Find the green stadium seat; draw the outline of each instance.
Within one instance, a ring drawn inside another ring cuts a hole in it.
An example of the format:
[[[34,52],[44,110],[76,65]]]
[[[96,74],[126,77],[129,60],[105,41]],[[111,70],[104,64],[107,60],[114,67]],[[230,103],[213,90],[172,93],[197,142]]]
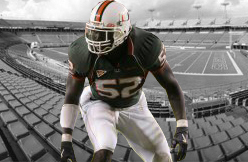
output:
[[[201,155],[202,159],[203,162],[218,161],[223,161],[225,157],[219,145],[215,145],[217,146],[214,146],[203,149],[200,150]]]
[[[219,124],[218,126],[221,132],[222,131],[227,130],[233,127],[232,126],[232,125],[229,121],[222,124]]]
[[[5,95],[9,95],[10,93],[6,90],[0,90],[0,93],[3,97]]]
[[[30,127],[32,127],[37,124],[41,122],[41,121],[36,115],[32,114],[27,114],[29,115],[25,115],[23,118],[26,122],[27,123],[28,123]]]
[[[26,156],[29,160],[29,161],[33,161],[37,160],[41,157],[46,153],[46,151],[42,145],[33,135],[30,135],[26,137],[19,140],[18,143],[20,147]]]
[[[218,119],[221,119],[226,117],[226,115],[227,114],[224,113],[216,115],[217,120]]]
[[[59,132],[62,133],[62,129],[60,123],[61,122],[58,122],[54,124],[54,128]]]
[[[27,102],[26,106],[29,110],[33,111],[39,107],[38,105],[32,102],[28,103]]]
[[[211,124],[208,122],[201,122],[203,123],[198,123],[199,128],[204,128],[211,127]]]
[[[235,118],[232,116],[228,116],[223,118],[222,119],[227,122],[228,121],[233,121]]]
[[[80,129],[83,129],[85,126],[84,122],[82,118],[79,117],[81,116],[78,116],[75,126],[76,127]]]
[[[0,102],[0,112],[8,111],[9,109],[7,105],[2,102]]]
[[[124,147],[117,145],[114,151],[113,158],[118,160],[123,161],[125,160],[125,155],[126,157],[127,151],[130,149],[128,149],[125,147]]]
[[[44,138],[44,139],[48,137],[54,133],[54,128],[53,130],[50,126],[43,122],[40,123],[34,126],[34,131],[35,129],[37,133],[41,135],[40,136]]]
[[[17,117],[10,111],[5,111],[7,112],[2,112],[0,115],[1,120],[3,121],[4,125],[6,125],[13,122],[18,121]]]
[[[248,133],[246,133],[242,135],[241,134],[240,138],[243,143],[248,147]]]
[[[88,152],[85,150],[74,144],[73,147],[75,155],[77,161],[80,162],[80,161],[85,162],[83,161],[87,162],[91,161],[91,159],[92,155]]]
[[[34,110],[34,113],[38,115],[38,116],[42,118],[43,116],[48,114],[48,113],[45,109],[41,108],[38,108]]]
[[[199,149],[207,147],[212,145],[212,143],[209,137],[207,136],[202,136],[204,137],[193,138],[194,147],[195,149]]]
[[[35,95],[31,95],[27,97],[32,101],[33,101],[34,101],[34,103],[38,105],[40,105],[38,103],[40,102],[36,102],[34,100],[38,99],[37,98]]]
[[[32,112],[29,111],[31,110],[29,110],[25,107],[23,106],[19,106],[21,107],[18,107],[14,110],[22,117]]]
[[[191,120],[194,120],[194,123],[205,123],[206,122],[204,118],[198,118],[194,119]]]
[[[191,152],[187,152],[185,159],[180,162],[199,162],[200,160],[200,158],[197,151],[189,151]]]
[[[237,156],[236,158],[238,162],[246,162],[248,158],[248,150],[244,152]]]
[[[86,146],[92,150],[94,150],[93,146],[89,138],[85,143]]]
[[[45,115],[43,118],[46,122],[52,125],[53,125],[59,121],[59,118],[51,114],[47,114],[49,115]]]
[[[241,135],[241,134],[245,133],[243,129],[239,126],[237,126],[232,128],[231,128],[227,130],[227,132],[230,138],[234,138]]]
[[[48,111],[51,109],[53,109],[52,105],[48,104],[44,104],[39,107],[43,108]]]
[[[9,103],[11,107],[15,109],[17,107],[22,106],[22,105],[19,101],[15,100],[10,101],[7,103]]]
[[[214,134],[218,132],[219,132],[219,130],[217,126],[215,125],[213,126],[203,128],[206,135],[209,135]]]
[[[79,142],[85,141],[84,140],[85,138],[89,136],[88,135],[87,132],[85,132],[77,128],[74,128],[73,132],[72,136],[73,134],[73,139],[74,139]]]
[[[214,125],[218,125],[223,123],[223,120],[221,119],[218,119],[210,121],[211,124]]]
[[[217,120],[216,116],[208,116],[210,117],[205,117],[205,120],[208,121],[212,121]]]
[[[12,157],[8,157],[0,161],[1,162],[12,162],[14,161],[10,158]]]
[[[4,95],[3,98],[8,102],[16,99],[10,94],[6,95]]]
[[[187,150],[190,151],[194,150],[194,149],[191,139],[186,140],[188,141],[188,145]],[[168,143],[170,147],[170,143],[168,141]]]
[[[213,142],[213,144],[218,144],[223,142],[229,140],[229,138],[226,132],[224,131],[222,132],[218,132],[220,133],[213,134],[210,136]]]
[[[234,139],[227,141],[221,144],[222,147],[224,151],[225,155],[225,157],[226,155],[228,159],[232,158],[241,152],[244,151],[245,147],[242,143],[238,138],[234,138]]]
[[[129,147],[130,147],[125,137],[120,133],[118,133],[118,136],[117,143],[124,146]]]
[[[203,129],[198,129],[192,132],[189,132],[189,138],[195,138],[203,136],[204,134],[202,130]]]
[[[31,100],[25,97],[21,98],[20,101],[24,104],[30,103],[31,101]]]
[[[47,138],[47,142],[51,145],[51,147],[55,150],[60,154],[61,150],[61,134],[60,134],[56,132]]]
[[[1,161],[7,158],[9,155],[8,151],[1,137],[0,138],[0,161]]]
[[[28,130],[21,122],[17,121],[18,122],[11,123],[7,125],[7,127],[12,136],[16,141],[20,139],[21,138],[25,137],[25,136],[29,135],[29,131]]]
[[[62,107],[60,109],[54,108],[49,110],[50,113],[58,117],[60,116],[61,109]]]
[[[39,99],[34,100],[33,98],[35,104],[40,105],[44,104],[45,102]]]
[[[239,117],[239,118],[229,121],[235,126],[243,124],[245,122],[243,118]]]
[[[55,159],[51,154],[47,152],[48,153],[46,153],[41,157],[37,160],[34,162],[57,162],[59,161]]]
[[[129,155],[129,162],[143,162],[143,160],[136,154],[137,153],[132,150]]]
[[[16,93],[15,96],[16,98],[20,99],[26,97],[21,93]]]

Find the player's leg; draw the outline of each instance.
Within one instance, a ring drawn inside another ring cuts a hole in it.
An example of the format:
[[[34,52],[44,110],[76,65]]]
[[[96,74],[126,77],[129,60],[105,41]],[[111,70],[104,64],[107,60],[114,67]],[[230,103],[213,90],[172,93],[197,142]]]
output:
[[[126,137],[128,141],[131,146],[142,159],[146,162],[172,162],[170,151],[167,141],[161,129],[151,113],[148,108],[144,94],[142,94],[141,98],[137,104],[129,108],[124,111],[120,111],[118,120],[117,129]]]
[[[84,121],[88,135],[94,148],[94,153],[93,157],[92,162],[108,162],[110,161],[116,145],[117,141],[117,133],[115,123],[115,112],[110,110],[110,106],[107,104],[101,101],[94,101],[90,100],[88,96],[91,94],[90,89],[88,88],[84,90],[82,95],[80,99],[80,103],[81,111]]]

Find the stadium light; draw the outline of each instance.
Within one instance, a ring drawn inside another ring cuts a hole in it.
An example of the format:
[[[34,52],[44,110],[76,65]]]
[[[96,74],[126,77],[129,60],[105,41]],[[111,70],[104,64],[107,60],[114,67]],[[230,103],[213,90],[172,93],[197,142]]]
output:
[[[199,10],[199,9],[203,7],[200,5],[195,5],[193,6],[197,11],[197,18],[200,19]]]
[[[151,9],[147,10],[151,13],[151,19],[153,22],[154,18],[153,14],[155,10],[155,9]]]
[[[227,2],[220,3],[222,4],[220,5],[224,6],[225,18],[225,19],[229,18],[227,16],[227,8],[226,10],[227,6],[231,3]]]

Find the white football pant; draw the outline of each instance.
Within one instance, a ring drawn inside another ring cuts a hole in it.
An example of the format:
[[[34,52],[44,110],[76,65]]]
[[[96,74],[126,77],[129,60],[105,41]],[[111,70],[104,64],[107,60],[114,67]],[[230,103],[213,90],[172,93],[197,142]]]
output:
[[[94,153],[102,149],[106,149],[114,152],[117,142],[117,137],[118,131],[124,135],[127,140],[129,144],[138,155],[146,162],[172,162],[170,151],[167,141],[161,129],[151,113],[148,108],[147,103],[145,96],[143,91],[138,103],[130,107],[122,109],[113,109],[106,103],[100,100],[90,100],[91,92],[90,87],[86,87],[83,91],[80,100],[80,108],[89,137],[94,148]]]

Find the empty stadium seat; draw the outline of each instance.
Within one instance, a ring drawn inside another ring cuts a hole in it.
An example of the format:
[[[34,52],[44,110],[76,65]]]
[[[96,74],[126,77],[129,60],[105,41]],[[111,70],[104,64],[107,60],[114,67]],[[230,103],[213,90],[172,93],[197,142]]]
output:
[[[16,141],[28,135],[29,135],[29,131],[28,130],[21,122],[17,121],[18,122],[11,123],[7,125],[7,127],[10,132],[12,136]]]
[[[53,130],[50,126],[43,122],[40,123],[34,126],[34,130],[36,130],[36,131],[41,137],[45,139],[46,138],[53,134],[55,132],[54,129]]]
[[[222,147],[224,151],[225,156],[227,156],[227,160],[228,159],[232,158],[241,152],[244,151],[245,147],[238,138],[234,138],[234,139],[227,141],[221,144]]]
[[[223,142],[229,140],[229,138],[226,132],[224,131],[222,132],[216,133],[211,135],[211,138],[213,142],[213,144],[218,144]]]
[[[213,161],[221,161],[225,159],[225,157],[219,145],[215,145],[217,146],[214,146],[203,149],[200,150],[201,155],[202,159],[202,161],[206,162]]]
[[[33,135],[30,135],[26,137],[19,140],[18,143],[20,147],[26,156],[29,160],[29,161],[33,160],[34,161],[38,159],[43,156],[46,152],[46,151],[42,145]]]

